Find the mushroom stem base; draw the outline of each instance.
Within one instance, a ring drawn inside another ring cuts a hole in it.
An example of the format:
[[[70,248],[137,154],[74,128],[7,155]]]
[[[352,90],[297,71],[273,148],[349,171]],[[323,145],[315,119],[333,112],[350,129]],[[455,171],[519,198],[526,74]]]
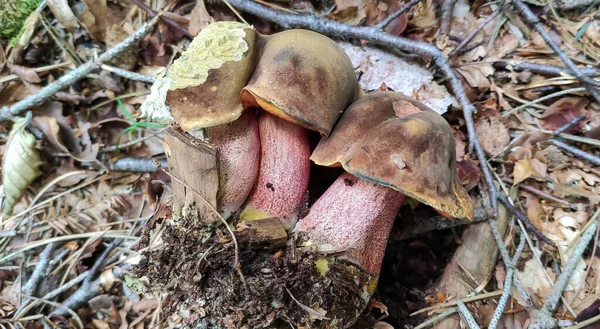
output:
[[[317,249],[324,252],[339,253],[340,257],[354,262],[367,271],[375,275],[379,274],[389,235],[395,218],[406,196],[400,192],[384,186],[358,178],[348,173],[343,173],[311,208],[309,214],[298,223],[295,230],[306,235],[312,243],[317,245]]]

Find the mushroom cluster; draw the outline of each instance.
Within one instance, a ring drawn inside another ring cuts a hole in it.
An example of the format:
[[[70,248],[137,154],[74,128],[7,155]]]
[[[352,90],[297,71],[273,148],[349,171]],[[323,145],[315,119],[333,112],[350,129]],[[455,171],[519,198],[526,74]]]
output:
[[[186,50],[153,85],[151,94],[142,106],[142,112],[147,120],[176,125],[183,131],[208,140],[218,148],[219,182],[217,209],[225,219],[230,218],[242,227],[249,225],[255,230],[280,230],[296,237],[299,246],[321,255],[315,263],[315,274],[327,277],[329,268],[336,264],[349,264],[360,271],[363,302],[357,309],[358,314],[364,309],[376,285],[388,237],[397,214],[407,196],[431,206],[445,216],[472,219],[473,205],[457,176],[454,141],[450,127],[442,117],[416,101],[395,92],[376,92],[360,97],[356,76],[349,58],[335,42],[320,34],[305,30],[289,30],[269,36],[260,35],[250,25],[234,22],[217,22],[203,29]],[[311,160],[319,166],[342,167],[345,171],[311,207],[305,217],[299,219],[309,184]],[[309,131],[321,134],[321,140],[311,154]],[[274,218],[280,227],[273,227]],[[339,326],[345,328],[351,321]]]

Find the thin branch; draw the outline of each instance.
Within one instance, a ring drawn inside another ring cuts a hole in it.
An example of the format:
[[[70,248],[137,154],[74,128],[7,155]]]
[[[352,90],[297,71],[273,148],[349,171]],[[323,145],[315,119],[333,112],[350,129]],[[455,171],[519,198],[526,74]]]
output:
[[[565,64],[577,79],[582,82],[596,101],[600,102],[600,92],[596,87],[600,86],[600,83],[589,77],[583,74],[575,64],[560,48],[545,29],[538,17],[532,12],[528,6],[524,4],[522,0],[513,0],[513,4],[520,13],[523,19],[527,22],[533,25],[534,29],[540,34],[546,43],[559,57]]]
[[[531,101],[521,105],[517,107],[503,113],[502,114],[503,117],[507,117],[521,110],[531,106],[531,105],[539,103],[552,98],[572,93],[577,92],[582,92],[586,90],[586,88],[581,87],[575,88],[563,90],[550,94],[544,96]]]
[[[515,267],[524,248],[526,240],[522,234],[520,242],[511,261],[512,265],[511,267],[507,269],[504,283],[503,292],[498,302],[498,304],[491,319],[489,324],[488,329],[496,329],[499,323],[500,318],[504,311],[507,302],[510,295],[511,290],[515,273]]]
[[[493,181],[493,177],[490,169],[487,165],[486,155],[477,137],[473,117],[474,108],[466,96],[462,83],[453,70],[443,53],[436,47],[430,44],[396,36],[383,32],[376,27],[357,27],[310,15],[296,15],[274,10],[249,0],[228,0],[232,5],[237,8],[285,27],[297,26],[332,36],[361,39],[387,48],[400,50],[433,58],[436,64],[448,79],[454,91],[456,97],[463,109],[465,121],[467,127],[470,143],[474,148],[481,164],[481,168],[490,192],[490,198],[493,208],[497,212],[497,191]]]
[[[509,211],[519,220],[523,223],[526,228],[537,236],[539,239],[553,247],[556,248],[555,243],[547,237],[536,227],[532,224],[528,217],[511,204],[505,196],[499,193],[498,198],[499,200],[505,207]]]
[[[432,325],[436,322],[445,318],[459,311],[455,308],[454,308],[430,318],[424,322],[413,328],[416,329],[423,329],[428,327]]]
[[[158,16],[145,24],[133,34],[114,47],[108,50],[95,60],[84,64],[71,71],[52,83],[43,88],[38,92],[16,103],[9,107],[5,106],[0,109],[0,122],[11,120],[14,116],[18,116],[30,108],[42,103],[60,91],[70,86],[80,80],[99,67],[103,63],[111,60],[129,48],[135,43],[141,39],[150,32],[158,20]]]
[[[534,73],[551,76],[559,76],[567,74],[570,75],[574,75],[568,68],[550,65],[526,62],[517,62],[513,60],[509,61],[497,61],[493,63],[493,67],[499,69],[505,69],[509,66],[516,71],[530,71]],[[579,68],[580,72],[585,75],[591,77],[598,76],[600,73],[596,69],[592,68]]]
[[[457,307],[460,314],[467,324],[469,329],[480,329],[480,328],[470,312],[466,306],[461,300],[457,301]]]
[[[105,64],[101,64],[100,67],[104,70],[111,72],[117,75],[125,78],[131,80],[144,82],[149,83],[153,83],[157,80],[156,79],[155,77],[142,74],[125,70],[117,67],[110,66]]]
[[[176,22],[167,17],[161,16],[161,20],[168,25],[176,29],[181,32],[185,35],[190,38],[194,38],[193,37],[188,30],[180,25]],[[151,8],[140,0],[130,0],[136,5],[147,13],[148,15],[149,16],[153,18],[157,16],[157,12],[156,12]]]
[[[62,304],[69,309],[77,310],[86,304],[91,299],[101,294],[102,290],[100,287],[100,278],[98,275],[101,270],[104,266],[109,255],[122,241],[121,239],[117,239],[110,244],[109,245],[98,258],[88,272],[88,274],[83,281],[83,282],[76,292],[70,295]],[[54,310],[51,314],[55,314],[65,316],[68,314],[64,308],[59,308]]]
[[[519,183],[517,186],[519,188],[547,200],[562,204],[576,211],[578,210],[578,207],[574,204],[565,200],[559,198],[530,186]],[[513,180],[507,177],[502,178],[503,181],[512,185],[514,182]]]
[[[506,268],[507,270],[513,266],[511,259],[497,227],[495,220],[491,219],[488,221],[490,225],[492,233],[497,244]],[[517,289],[523,300],[529,305],[534,305],[529,295],[521,283],[517,276],[513,276],[513,283]]]
[[[451,26],[452,14],[455,2],[455,0],[443,0],[442,5],[441,11],[440,26],[440,35],[445,36],[449,35],[451,30]]]
[[[56,244],[50,243],[44,249],[40,255],[39,261],[29,279],[26,284],[22,288],[22,294],[29,296],[35,296],[35,293],[41,281],[43,280],[45,271],[47,268],[50,261],[51,256]]]
[[[412,0],[407,4],[406,4],[401,8],[397,11],[391,14],[387,17],[381,22],[375,26],[377,28],[381,30],[383,30],[393,21],[409,10],[414,6],[423,0]]]
[[[587,152],[583,151],[564,142],[556,139],[552,139],[551,142],[556,146],[578,157],[588,161],[593,164],[597,166],[600,166],[600,157],[594,155]]]
[[[459,44],[456,48],[449,53],[448,57],[452,57],[461,51],[480,31],[495,18],[504,10],[508,8],[508,5],[501,4],[493,13],[489,16],[474,30],[465,37]]]
[[[559,135],[569,129],[583,120],[588,116],[585,114],[582,115],[573,119],[569,122],[560,127],[553,131],[552,135],[555,137]]]
[[[546,298],[544,305],[545,308],[552,312],[558,307],[558,303],[567,284],[577,265],[581,260],[583,254],[592,239],[595,235],[598,224],[598,219],[600,212],[600,208],[591,219],[592,223],[587,228],[576,247],[574,248],[573,252],[563,270],[557,278],[553,288]]]
[[[157,171],[158,167],[155,163],[156,160],[162,167],[167,167],[168,166],[165,158],[157,160],[150,158],[122,158],[109,165],[110,169],[114,171],[137,172],[152,172]]]

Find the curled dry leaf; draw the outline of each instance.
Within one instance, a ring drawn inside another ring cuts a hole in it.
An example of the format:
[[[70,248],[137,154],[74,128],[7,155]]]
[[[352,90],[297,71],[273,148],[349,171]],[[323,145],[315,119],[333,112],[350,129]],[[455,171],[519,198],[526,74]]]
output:
[[[13,64],[9,62],[8,64],[11,70],[11,73],[16,75],[21,79],[29,83],[37,83],[41,82],[41,79],[34,68],[19,65]]]
[[[48,140],[53,147],[62,152],[68,153],[69,151],[67,147],[63,143],[60,138],[60,127],[56,118],[49,116],[37,116],[32,119],[32,125],[41,130],[44,135],[48,138]]]
[[[70,7],[67,0],[47,0],[47,3],[50,9],[59,22],[70,32],[73,32],[79,25],[78,21],[76,17]]]
[[[206,8],[204,0],[197,0],[195,6],[192,11],[190,15],[190,22],[188,27],[188,31],[189,31],[191,35],[195,36],[205,27],[215,21],[210,15]]]
[[[509,145],[510,141],[509,131],[505,124],[497,118],[492,116],[492,117],[483,118],[477,121],[476,126],[476,132],[479,138],[481,144],[485,152],[490,156],[494,156],[503,151],[505,147]]]
[[[543,163],[537,159],[521,159],[516,162],[513,172],[514,180],[514,186],[528,178],[535,176],[546,176],[547,166]]]
[[[20,200],[28,186],[42,173],[39,168],[42,163],[39,153],[35,148],[36,141],[34,136],[25,130],[29,120],[21,118],[17,118],[9,135],[8,145],[4,154],[2,166],[3,172],[3,181],[5,197],[3,214],[7,216],[11,214],[16,203]]]

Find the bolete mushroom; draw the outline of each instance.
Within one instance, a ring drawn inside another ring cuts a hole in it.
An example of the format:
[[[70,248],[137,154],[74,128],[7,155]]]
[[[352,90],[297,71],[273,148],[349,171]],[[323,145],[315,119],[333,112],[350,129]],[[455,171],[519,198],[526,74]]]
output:
[[[306,30],[288,30],[273,35],[267,38],[255,71],[249,83],[242,91],[241,100],[244,108],[258,107],[264,110],[259,113],[258,122],[261,145],[261,158],[257,182],[240,216],[240,221],[269,219],[275,217],[279,218],[286,229],[292,228],[297,218],[298,209],[301,205],[308,186],[310,165],[310,149],[307,129],[314,130],[325,136],[329,135],[333,126],[345,108],[356,99],[358,90],[357,80],[350,60],[342,49],[332,40],[320,34]]]
[[[441,212],[454,217],[473,219],[473,206],[457,175],[454,138],[450,127],[442,117],[418,102],[399,93],[389,92],[376,92],[368,95],[353,103],[345,112],[331,135],[322,139],[310,157],[316,164],[324,166],[341,166],[346,170],[314,204],[306,217],[301,219],[295,229],[299,234],[307,236],[310,244],[337,251],[340,257],[357,265],[376,279],[379,273],[387,242],[394,220],[405,198],[410,197],[431,206]],[[375,289],[371,284],[368,290]]]
[[[151,88],[151,93],[141,107],[142,115],[146,120],[166,124],[176,123],[184,132],[196,132],[204,128],[203,135],[218,147],[219,178],[218,207],[223,216],[227,217],[245,201],[253,186],[258,173],[258,166],[260,145],[256,120],[251,112],[242,115],[243,109],[239,98],[242,88],[246,85],[254,71],[259,46],[257,32],[249,25],[236,22],[217,22],[206,27],[194,38],[186,51],[168,67],[164,74],[158,78]]]

